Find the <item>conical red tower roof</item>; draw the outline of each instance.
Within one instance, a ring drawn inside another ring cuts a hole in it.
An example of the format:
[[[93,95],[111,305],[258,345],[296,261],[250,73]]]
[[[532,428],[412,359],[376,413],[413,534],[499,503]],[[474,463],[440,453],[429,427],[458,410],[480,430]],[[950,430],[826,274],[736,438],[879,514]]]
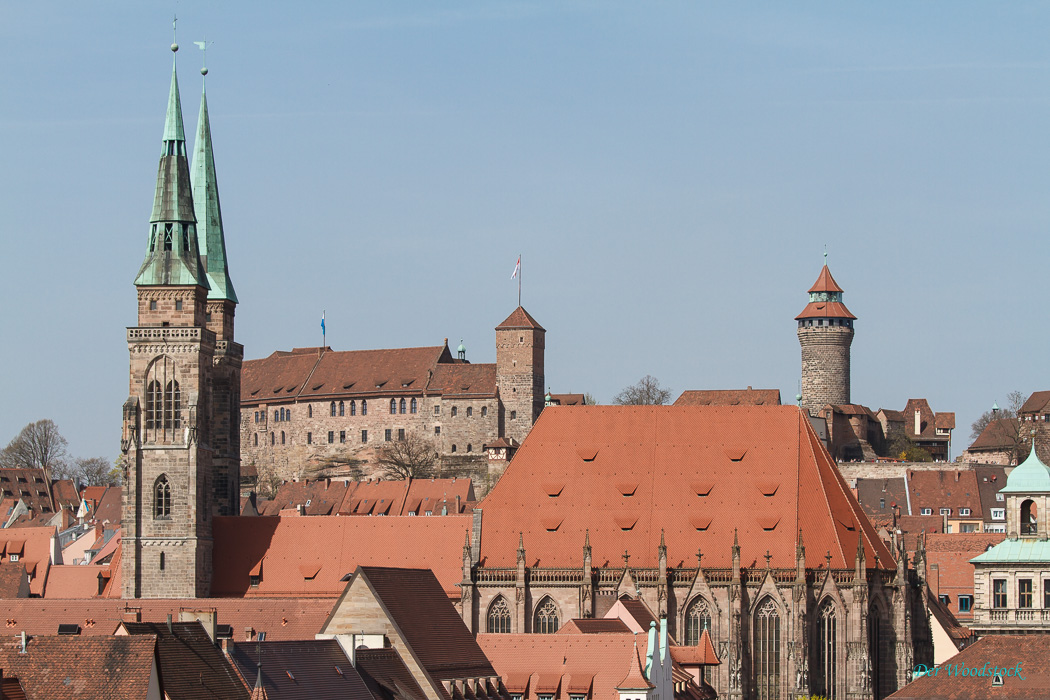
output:
[[[808,290],[810,293],[817,292],[838,292],[840,293],[844,291],[835,281],[827,265],[825,263],[814,285]]]
[[[835,281],[827,265],[825,263],[814,285],[809,289],[810,301],[800,314],[794,320],[811,319],[848,319],[855,320],[856,318],[841,301],[842,289]]]
[[[642,671],[637,644],[635,641],[634,649],[631,655],[631,664],[627,675],[616,687],[617,690],[648,690],[656,687],[647,679]]]

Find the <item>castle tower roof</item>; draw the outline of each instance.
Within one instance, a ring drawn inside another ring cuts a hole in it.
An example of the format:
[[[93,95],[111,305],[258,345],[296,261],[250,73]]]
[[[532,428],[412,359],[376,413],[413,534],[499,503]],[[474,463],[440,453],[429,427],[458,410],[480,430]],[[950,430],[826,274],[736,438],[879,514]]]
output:
[[[163,136],[164,147],[159,163],[154,204],[150,220],[150,233],[146,257],[135,280],[137,286],[160,285],[197,285],[207,287],[207,281],[200,264],[195,226],[196,222],[185,145],[185,138],[175,61],[173,57],[173,68]],[[177,44],[172,44],[172,51],[177,51]]]
[[[204,263],[209,289],[208,298],[238,302],[229,274],[215,166],[206,93],[206,88],[202,88],[202,95],[192,167],[192,188],[199,253]],[[206,68],[201,72],[207,74]]]
[[[629,671],[625,677],[617,684],[616,689],[620,691],[640,690],[647,691],[656,688],[645,676],[642,670],[636,642],[634,649],[631,655]]]
[[[1001,489],[1000,493],[1019,493],[1023,494],[1042,493],[1050,493],[1050,469],[1041,461],[1036,453],[1034,437],[1032,447],[1027,459],[1009,474],[1006,486]]]
[[[496,327],[496,330],[523,329],[545,330],[523,307],[518,306],[503,322]]]
[[[816,281],[809,290],[810,301],[800,314],[794,320],[811,319],[838,318],[855,320],[856,318],[842,302],[843,289],[836,283],[826,263],[822,269]]]

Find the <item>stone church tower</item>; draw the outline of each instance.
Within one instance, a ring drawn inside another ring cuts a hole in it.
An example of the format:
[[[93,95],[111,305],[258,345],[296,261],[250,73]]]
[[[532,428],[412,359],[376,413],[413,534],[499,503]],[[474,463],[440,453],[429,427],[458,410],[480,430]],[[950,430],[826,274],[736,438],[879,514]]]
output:
[[[243,348],[233,341],[233,321],[236,297],[228,275],[206,103],[203,97],[191,185],[177,78],[174,63],[145,261],[135,280],[138,299],[138,325],[127,329],[130,364],[129,398],[124,404],[122,445],[125,474],[122,532],[123,598],[201,597],[209,595],[212,567],[212,519],[218,513],[236,514],[239,479],[239,386]]]
[[[499,434],[521,443],[528,434],[544,406],[544,369],[545,329],[519,305],[507,319],[496,327],[496,372],[500,403]]]
[[[854,334],[853,324],[856,319],[842,302],[843,290],[837,285],[825,263],[817,280],[809,291],[809,303],[797,317],[797,333],[801,348],[801,406],[811,415],[815,415],[827,404],[841,405],[850,403],[850,349]]]

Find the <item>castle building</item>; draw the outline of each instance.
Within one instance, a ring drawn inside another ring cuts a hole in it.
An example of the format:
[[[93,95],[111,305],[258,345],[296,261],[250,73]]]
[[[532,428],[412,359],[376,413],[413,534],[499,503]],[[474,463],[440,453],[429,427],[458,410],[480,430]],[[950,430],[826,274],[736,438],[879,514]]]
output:
[[[138,301],[138,325],[126,329],[130,359],[129,396],[124,405],[122,444],[124,475],[122,519],[122,584],[124,598],[197,597],[208,595],[212,572],[212,520],[216,515],[236,514],[239,509],[239,402],[242,347],[234,341],[234,315],[237,299],[228,273],[206,98],[203,92],[192,170],[188,161],[177,77],[174,61],[145,260],[135,279]]]
[[[276,471],[283,479],[303,478],[308,467],[337,469],[355,459],[367,461],[384,444],[414,436],[426,439],[444,458],[488,463],[485,449],[518,444],[525,438],[543,407],[545,329],[520,305],[496,329],[496,363],[468,363],[465,348],[461,343],[454,357],[446,340],[443,346],[378,350],[334,351],[327,347],[297,349],[244,363],[241,428],[241,462]]]
[[[796,318],[798,338],[801,346],[801,405],[813,417],[826,405],[850,405],[850,348],[854,335],[853,325],[856,318],[842,302],[843,289],[835,282],[826,263],[813,286],[809,290],[809,303]]]

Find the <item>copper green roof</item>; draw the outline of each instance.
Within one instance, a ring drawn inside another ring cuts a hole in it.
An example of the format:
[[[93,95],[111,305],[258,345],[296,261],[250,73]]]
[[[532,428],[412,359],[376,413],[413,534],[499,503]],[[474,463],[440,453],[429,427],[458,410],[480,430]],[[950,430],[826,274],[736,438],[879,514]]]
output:
[[[208,283],[200,264],[195,228],[196,224],[185,145],[185,139],[175,64],[174,60],[163,138],[164,145],[158,168],[155,198],[151,218],[146,257],[135,280],[136,286],[163,285],[198,285],[207,287]]]
[[[983,553],[971,559],[971,563],[1001,563],[1050,562],[1050,541],[1022,538],[1013,540],[1007,539]]]
[[[1013,470],[1008,477],[1006,486],[1001,489],[1000,493],[1019,493],[1023,494],[1036,493],[1050,493],[1050,469],[1041,461],[1036,453],[1033,438],[1033,446],[1027,459]]]
[[[191,174],[196,221],[198,247],[204,266],[209,288],[208,298],[228,300],[237,303],[237,297],[229,275],[214,159],[206,94],[203,89]]]

